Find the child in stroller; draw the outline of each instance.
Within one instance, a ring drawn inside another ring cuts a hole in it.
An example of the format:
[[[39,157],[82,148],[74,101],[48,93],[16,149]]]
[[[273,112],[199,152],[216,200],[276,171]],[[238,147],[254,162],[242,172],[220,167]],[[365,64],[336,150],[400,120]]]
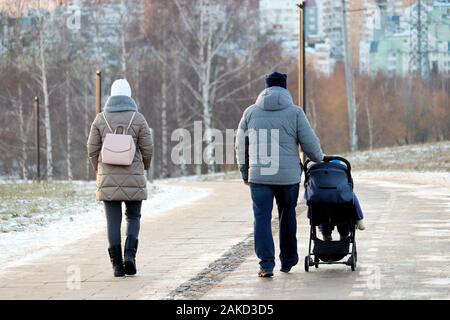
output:
[[[356,228],[359,230],[365,230],[365,226],[363,222],[364,217],[363,212],[358,199],[355,193],[353,191],[353,201],[356,217]],[[332,241],[332,232],[335,226],[327,223],[324,223],[319,226],[319,228],[325,241]],[[351,226],[347,224],[339,224],[336,226],[341,239],[346,239],[349,235],[351,230]],[[329,163],[332,163],[342,167],[345,170],[347,170],[347,165],[341,160],[330,160]],[[311,209],[309,206],[308,211],[308,219],[311,215]]]

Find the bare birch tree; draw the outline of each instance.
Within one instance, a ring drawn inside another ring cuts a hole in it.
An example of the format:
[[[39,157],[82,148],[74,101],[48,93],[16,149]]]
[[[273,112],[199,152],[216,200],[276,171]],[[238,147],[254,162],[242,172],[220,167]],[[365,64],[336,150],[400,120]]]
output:
[[[204,159],[208,167],[208,173],[214,173],[216,169],[214,156],[213,139],[212,133],[213,125],[215,99],[218,88],[226,84],[229,78],[246,69],[242,64],[233,69],[219,72],[217,68],[219,64],[218,60],[222,59],[226,62],[227,56],[231,51],[233,33],[236,29],[236,25],[229,17],[226,8],[226,4],[219,1],[201,0],[188,4],[179,0],[174,0],[177,7],[184,28],[189,36],[178,39],[182,45],[187,51],[185,63],[193,70],[198,79],[198,84],[196,85],[184,78],[182,82],[200,106],[204,131],[204,140],[206,144]],[[197,165],[195,173],[199,174],[201,169],[200,165]],[[193,43],[186,43],[185,39],[190,39]],[[195,49],[193,51],[190,49],[192,44]]]
[[[9,94],[13,109],[12,113],[15,117],[17,121],[19,138],[20,144],[21,155],[20,160],[21,173],[22,179],[26,181],[28,177],[28,171],[27,164],[28,160],[27,151],[27,140],[28,142],[27,133],[27,127],[24,114],[23,107],[23,92],[22,85],[20,81],[17,90],[17,95]]]
[[[66,70],[65,77],[65,101],[66,123],[66,157],[67,177],[69,181],[73,181],[72,166],[71,156],[72,146],[72,128],[71,121],[72,123],[71,116],[72,116],[71,109],[71,98],[70,100],[71,92],[70,73]]]
[[[349,40],[347,18],[348,11],[347,10],[347,4],[345,0],[341,0],[342,2],[342,18],[344,49],[344,60],[346,81],[348,116],[349,129],[350,133],[350,148],[352,152],[357,151],[358,147],[357,122],[357,109],[353,85],[353,73],[350,58]]]
[[[118,30],[120,41],[120,63],[122,76],[125,78],[127,77],[127,62],[128,54],[126,45],[126,41],[127,31],[129,23],[129,16],[127,8],[126,0],[120,0],[120,22]]]
[[[40,74],[36,78],[41,88],[44,101],[44,124],[46,140],[46,164],[47,180],[52,182],[53,178],[53,166],[52,143],[52,132],[50,116],[50,93],[48,83],[48,74],[46,54],[46,44],[45,46],[46,29],[47,25],[45,17],[41,14],[39,14],[38,33],[38,55],[39,55],[37,67],[38,67]]]

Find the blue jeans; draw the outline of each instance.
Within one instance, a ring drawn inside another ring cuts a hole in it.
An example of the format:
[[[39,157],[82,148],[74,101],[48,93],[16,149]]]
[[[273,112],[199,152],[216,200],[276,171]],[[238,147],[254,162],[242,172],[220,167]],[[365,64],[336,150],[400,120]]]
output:
[[[253,204],[254,218],[254,234],[255,252],[260,261],[260,267],[265,270],[269,271],[273,271],[275,264],[275,251],[271,225],[273,202],[275,197],[278,209],[280,230],[279,234],[280,242],[280,258],[282,267],[289,268],[298,263],[297,242],[296,234],[297,228],[296,213],[296,209],[299,192],[299,184],[289,185],[271,185],[255,184],[251,183],[250,187]]]
[[[121,244],[121,235],[122,213],[122,201],[104,201],[104,203],[107,221],[107,230],[108,240],[110,247]],[[131,236],[137,239],[139,235],[140,228],[140,224],[141,212],[142,201],[124,201],[126,206],[125,214],[127,223],[126,236]]]

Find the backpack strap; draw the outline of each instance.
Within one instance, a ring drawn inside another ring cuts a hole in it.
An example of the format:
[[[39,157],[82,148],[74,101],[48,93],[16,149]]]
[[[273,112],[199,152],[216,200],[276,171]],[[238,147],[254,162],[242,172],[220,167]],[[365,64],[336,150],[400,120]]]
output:
[[[104,112],[102,112],[102,115],[111,133],[115,133],[117,132],[113,130],[106,117]],[[137,112],[134,112],[131,119],[129,123],[125,134],[128,134],[128,132],[134,120],[136,113]]]
[[[136,113],[137,112],[134,112],[127,128],[126,133],[127,135],[128,133],[128,132],[134,120]]]
[[[115,133],[114,132],[111,127],[106,117],[104,112],[102,112],[102,115],[111,133]]]

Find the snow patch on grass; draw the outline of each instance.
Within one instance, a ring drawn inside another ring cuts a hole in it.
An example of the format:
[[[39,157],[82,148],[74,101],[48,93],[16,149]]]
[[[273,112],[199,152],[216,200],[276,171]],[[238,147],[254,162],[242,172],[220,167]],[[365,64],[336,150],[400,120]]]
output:
[[[14,232],[8,232],[0,233],[0,270],[24,264],[56,251],[71,243],[88,237],[97,232],[104,232],[106,226],[103,205],[95,201],[95,182],[92,190],[92,183],[80,183],[79,187],[92,191],[89,205],[80,204],[76,202],[67,201],[64,208],[60,208],[51,214],[49,219],[42,224],[32,223],[24,224],[23,228]],[[207,196],[211,191],[204,188],[195,188],[172,185],[162,182],[157,182],[153,185],[149,185],[149,200],[143,202],[142,213],[142,221],[155,218],[174,208],[186,205]],[[105,246],[107,241],[105,237]]]
[[[5,181],[0,184],[0,194],[2,201],[0,204],[0,233],[18,232],[33,229],[38,229],[43,226],[68,216],[76,215],[78,211],[87,211],[97,207],[94,200],[95,188],[95,182],[72,183],[66,182],[43,183],[41,184],[21,181],[15,182],[10,181],[6,182]]]
[[[345,155],[345,156],[351,163],[353,168],[357,170],[393,170],[436,171],[450,172],[450,140],[445,142],[433,143],[418,145],[409,145],[405,146],[379,149],[368,151],[363,151]]]

